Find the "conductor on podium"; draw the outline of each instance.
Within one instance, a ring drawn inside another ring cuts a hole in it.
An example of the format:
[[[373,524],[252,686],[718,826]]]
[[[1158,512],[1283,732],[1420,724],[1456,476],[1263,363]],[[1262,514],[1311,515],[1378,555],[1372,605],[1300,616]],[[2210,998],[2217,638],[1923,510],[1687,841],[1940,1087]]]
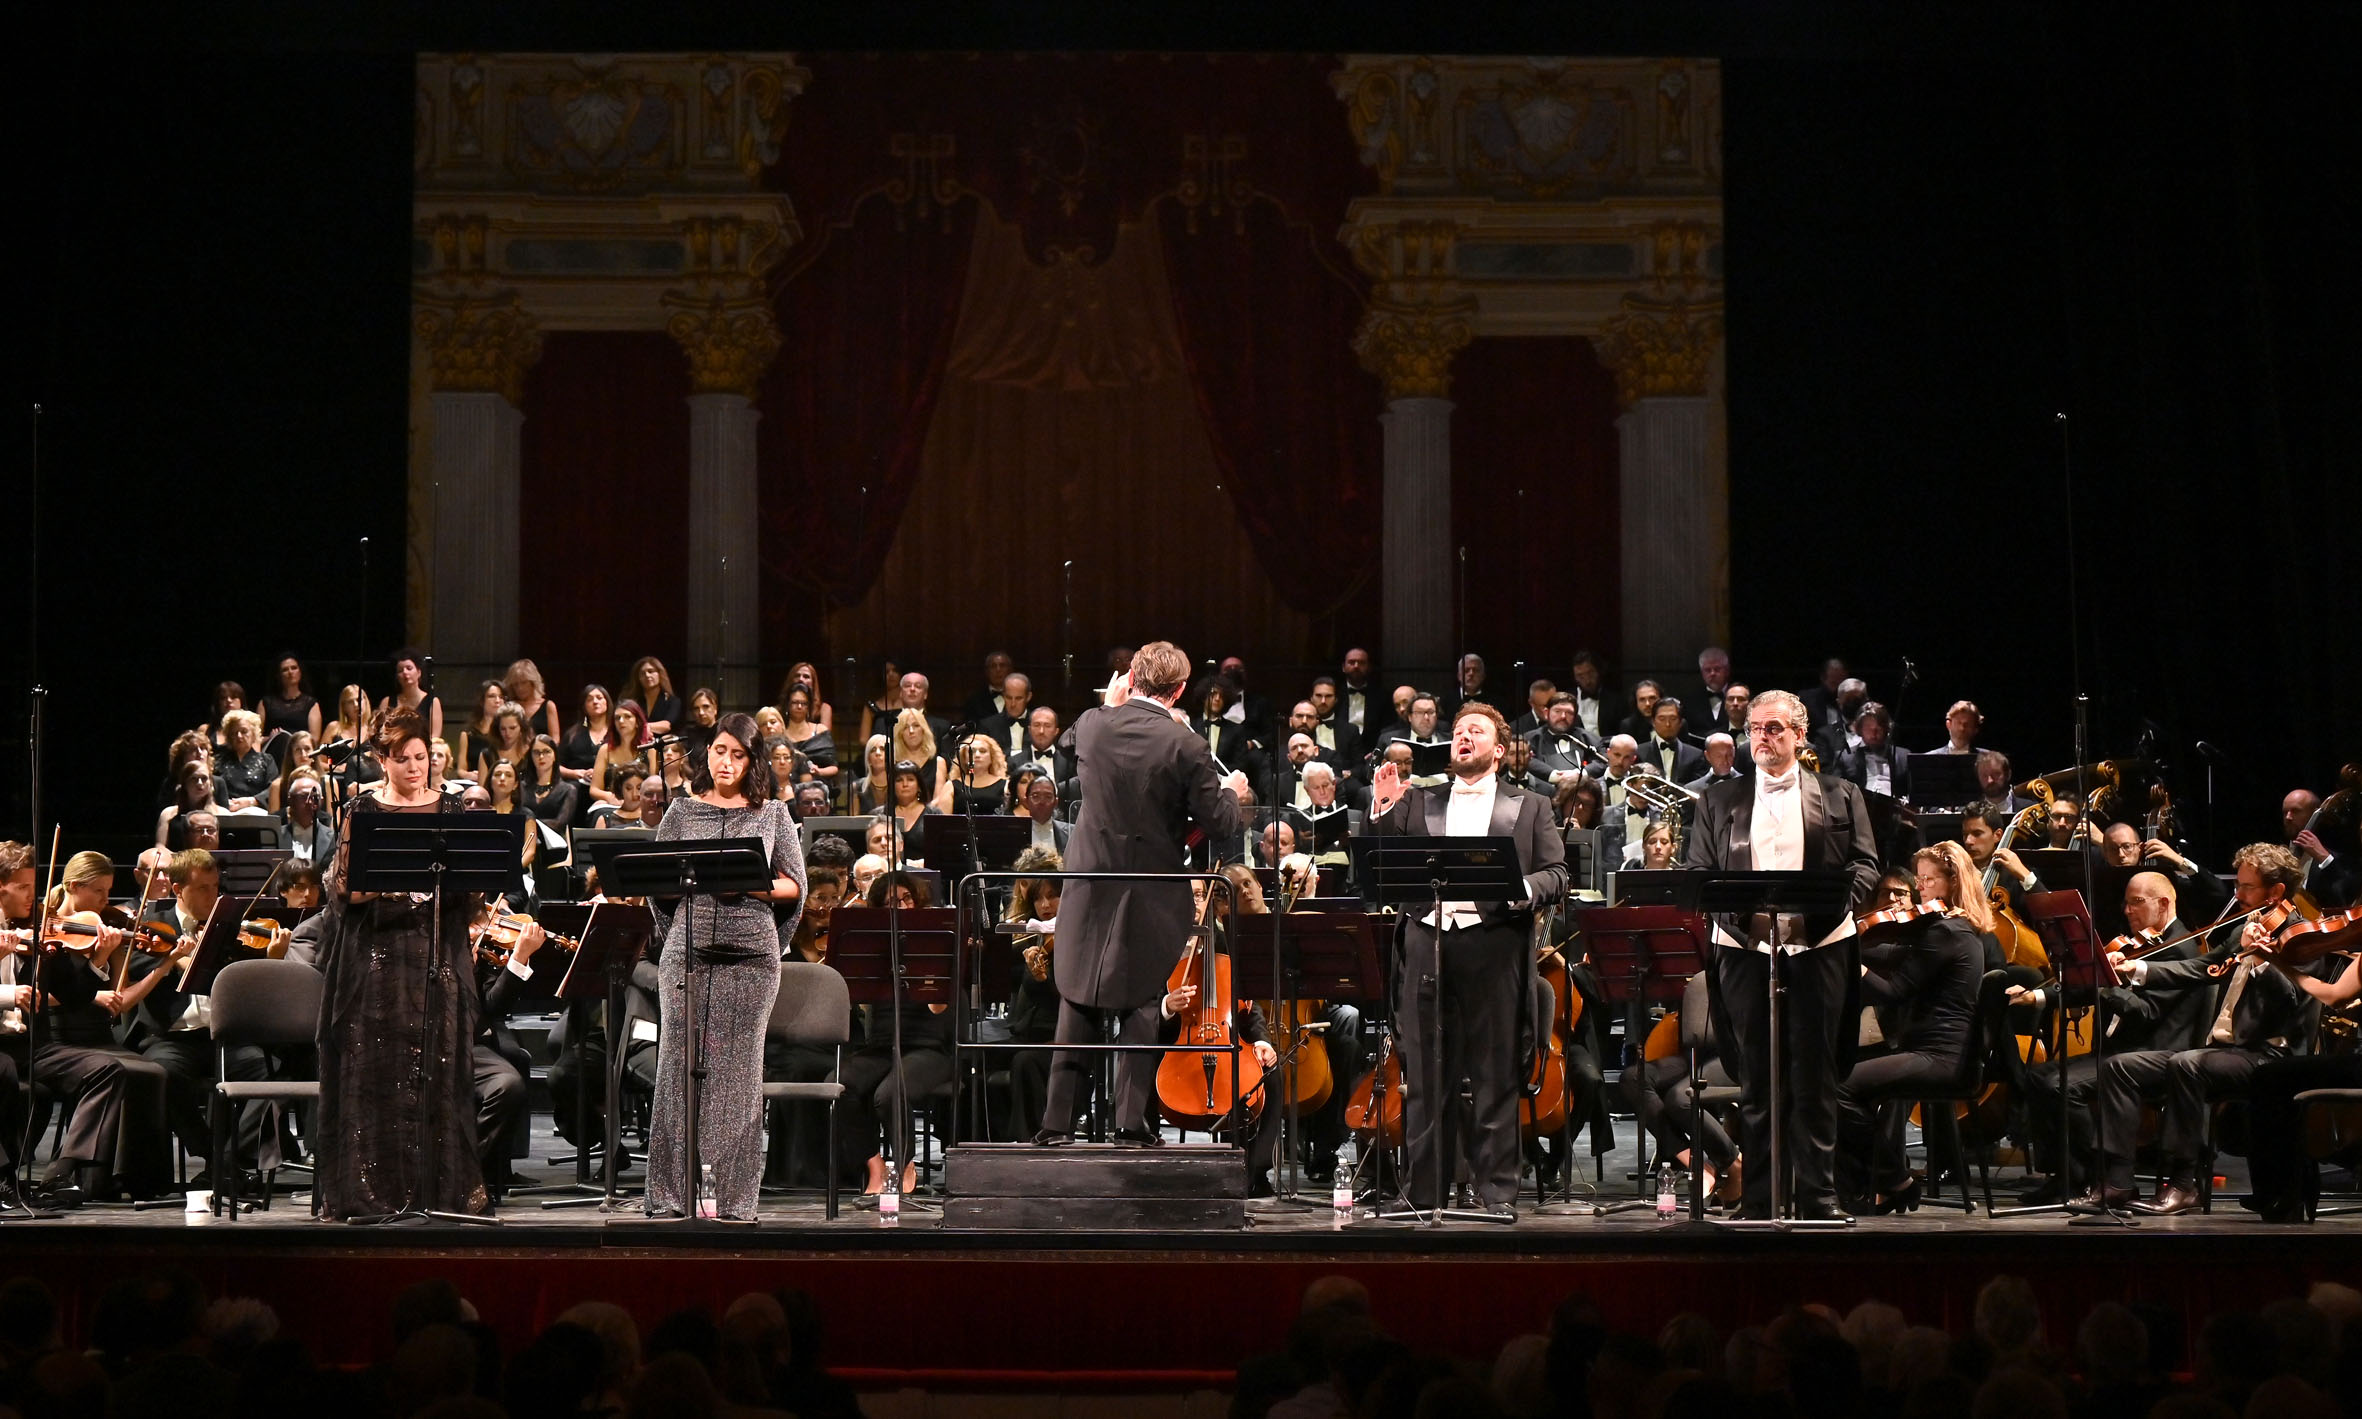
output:
[[[1516,787],[1498,772],[1509,736],[1505,719],[1489,704],[1473,701],[1461,706],[1452,726],[1450,775],[1443,784],[1412,788],[1393,764],[1382,765],[1373,779],[1368,834],[1514,838],[1528,896],[1512,904],[1443,901],[1440,926],[1433,907],[1405,909],[1397,1039],[1404,1058],[1406,1171],[1412,1205],[1423,1210],[1445,1204],[1435,1196],[1435,1149],[1463,1145],[1480,1205],[1497,1217],[1512,1219],[1520,1169],[1517,1062],[1522,1037],[1519,1009],[1536,1007],[1532,944],[1535,915],[1563,897],[1568,880],[1563,841],[1553,825],[1550,800]],[[1440,1012],[1440,1058],[1425,1058],[1435,1032],[1429,1012]],[[1435,967],[1440,943],[1440,980],[1430,988],[1419,979]],[[1440,1080],[1440,1097],[1422,1084]]]
[[[1112,684],[1108,704],[1081,715],[1075,727],[1082,806],[1069,840],[1065,868],[1076,873],[1180,873],[1186,870],[1185,839],[1193,823],[1212,841],[1236,839],[1243,830],[1243,804],[1252,798],[1243,774],[1217,775],[1208,745],[1171,713],[1186,684],[1191,665],[1181,649],[1160,640],[1135,651],[1130,672]],[[1062,898],[1053,976],[1061,999],[1055,1043],[1095,1043],[1102,1018],[1115,1015],[1122,1045],[1157,1044],[1167,980],[1185,945],[1193,917],[1188,883],[1068,880]],[[1159,1056],[1145,1050],[1120,1055],[1114,1105],[1115,1143],[1154,1148],[1162,1139],[1145,1123]],[[1092,1065],[1086,1052],[1055,1051],[1037,1145],[1071,1144],[1078,1096]]]
[[[1708,788],[1684,852],[1684,866],[1715,871],[1841,871],[1851,876],[1850,912],[1831,917],[1718,917],[1713,923],[1715,1025],[1740,1084],[1741,1147],[1747,1165],[1740,1217],[1769,1220],[1771,1212],[1771,1102],[1773,1088],[1783,1088],[1784,1161],[1792,1173],[1796,1217],[1807,1220],[1841,1220],[1833,1172],[1839,1121],[1838,1084],[1849,1068],[1858,1037],[1859,976],[1851,913],[1872,895],[1880,870],[1863,790],[1836,775],[1806,771],[1797,759],[1807,724],[1802,701],[1784,691],[1756,695],[1746,723],[1755,770]],[[1770,1078],[1767,988],[1775,929],[1781,954],[1784,1081]]]

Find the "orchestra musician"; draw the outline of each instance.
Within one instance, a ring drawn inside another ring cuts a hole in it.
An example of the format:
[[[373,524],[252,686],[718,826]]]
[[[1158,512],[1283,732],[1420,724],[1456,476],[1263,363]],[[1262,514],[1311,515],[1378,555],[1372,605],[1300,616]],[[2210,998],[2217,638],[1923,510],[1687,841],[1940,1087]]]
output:
[[[1414,790],[1391,763],[1377,772],[1364,831],[1378,836],[1479,836],[1515,838],[1526,889],[1524,900],[1510,903],[1444,902],[1441,922],[1412,908],[1400,922],[1403,976],[1397,987],[1397,1037],[1402,1051],[1408,1192],[1414,1207],[1438,1206],[1436,1162],[1464,1150],[1480,1207],[1495,1217],[1513,1221],[1520,1168],[1516,1060],[1521,1034],[1521,1003],[1530,1007],[1536,985],[1531,948],[1536,910],[1547,910],[1566,893],[1564,846],[1545,799],[1499,780],[1508,726],[1498,710],[1480,701],[1465,705],[1453,722],[1451,772],[1446,784]]]
[[[11,941],[5,985],[10,1042],[30,1038],[30,1056],[20,1059],[15,1048],[0,1053],[17,1079],[0,1080],[8,1088],[6,1148],[13,1157],[23,1138],[24,1116],[17,1081],[29,1075],[67,1111],[70,1121],[51,1168],[41,1179],[49,1205],[67,1206],[124,1195],[137,1199],[162,1195],[170,1183],[164,1119],[167,1081],[161,1067],[117,1045],[113,1022],[136,1009],[157,978],[118,986],[127,946],[122,913],[105,910],[90,949],[39,950]],[[0,842],[0,915],[11,928],[30,928],[38,889],[30,846]],[[195,938],[183,938],[175,947],[176,955],[195,951]],[[66,907],[75,897],[69,888],[56,905]],[[37,1008],[32,983],[37,970],[40,996]]]
[[[1835,870],[1851,877],[1849,911],[1782,925],[1780,969],[1786,984],[1785,1080],[1770,1079],[1766,996],[1772,949],[1770,921],[1726,919],[1715,925],[1715,1028],[1741,1086],[1741,1152],[1765,1165],[1748,1168],[1741,1217],[1768,1219],[1771,1213],[1771,1090],[1789,1090],[1783,1120],[1796,1216],[1806,1219],[1841,1219],[1834,1169],[1838,1124],[1838,1083],[1851,1067],[1859,1012],[1854,952],[1836,944],[1853,933],[1851,910],[1868,898],[1879,877],[1879,862],[1862,790],[1835,775],[1806,772],[1796,758],[1806,731],[1805,706],[1791,693],[1770,690],[1751,699],[1747,725],[1756,771],[1708,790],[1684,849],[1684,866],[1720,871]]]
[[[1683,1022],[1704,1022],[1696,1052],[1697,1080],[1693,1082],[1691,1053],[1684,1049],[1625,1068],[1619,1086],[1642,1126],[1658,1142],[1660,1152],[1685,1170],[1695,1167],[1697,1153],[1702,1150],[1705,1160],[1704,1190],[1724,1207],[1740,1202],[1742,1178],[1738,1147],[1712,1112],[1698,1109],[1696,1099],[1696,1082],[1712,1087],[1732,1083],[1717,1053],[1711,1022],[1708,976],[1701,970],[1684,985],[1680,1017]]]
[[[2147,1215],[2174,1216],[2199,1207],[2198,1169],[2208,1165],[2206,1123],[2212,1102],[2243,1097],[2259,1065],[2303,1050],[2318,1012],[2313,998],[2282,971],[2263,959],[2238,955],[2272,938],[2254,918],[2214,929],[2206,952],[2182,961],[2131,960],[2113,949],[2108,956],[2136,990],[2151,992],[2190,991],[2200,996],[2203,1032],[2195,1048],[2110,1052],[2101,1068],[2097,1093],[2106,1177],[2085,1202],[2132,1206]],[[2255,843],[2234,854],[2236,904],[2243,913],[2271,907],[2287,899],[2302,877],[2294,855],[2276,843]],[[2132,1157],[2142,1101],[2160,1104],[2169,1174],[2153,1201],[2136,1200]],[[2224,966],[2220,978],[2210,968]]]
[[[1980,933],[1989,933],[1991,909],[1951,856],[1933,847],[1916,852],[1912,862],[1918,901],[1944,903],[1944,912],[1881,928],[1860,947],[1862,999],[1887,1011],[1887,1053],[1858,1060],[1840,1085],[1841,1144],[1837,1154],[1840,1198],[1850,1210],[1884,1214],[1917,1210],[1922,1182],[1908,1171],[1904,1132],[1914,1091],[1930,1086],[1942,1087],[1958,1076],[1965,1054],[1980,1046],[1975,1033],[1976,1006],[1986,960]]]
[[[1252,791],[1243,773],[1217,778],[1210,743],[1172,714],[1186,686],[1191,662],[1177,646],[1157,640],[1134,651],[1131,668],[1112,688],[1109,703],[1082,715],[1076,726],[1082,808],[1070,836],[1066,860],[1072,872],[1177,872],[1185,867],[1185,835],[1192,824],[1212,842],[1238,838]],[[1175,942],[1183,940],[1190,925],[1188,891],[1177,883],[1071,881],[1063,896],[1054,969],[1060,1002],[1055,1044],[1093,1041],[1106,1018],[1119,1020],[1122,1044],[1156,1043]],[[1141,1051],[1123,1053],[1116,1070],[1115,1140],[1119,1146],[1160,1146],[1163,1138],[1146,1124],[1158,1056]],[[1032,1141],[1045,1147],[1071,1143],[1079,1093],[1090,1068],[1090,1055],[1059,1049],[1053,1058],[1042,1123]]]
[[[2085,1052],[2068,1058],[2064,1120],[2069,1153],[2058,1159],[2062,1122],[2057,1064],[2030,1066],[2024,1073],[2031,1154],[2047,1180],[2024,1200],[2035,1205],[2060,1202],[2093,1187],[2090,1160],[2094,1156],[2093,1103],[2098,1087],[2098,1054]],[[2147,991],[2108,986],[2102,992],[2108,1053],[2158,1050],[2174,1054],[2198,1046],[2205,993],[2197,990]],[[2191,960],[2200,953],[2201,944],[2179,913],[2176,885],[2163,872],[2143,871],[2129,880],[2122,905],[2130,936],[2158,964]],[[2012,985],[2009,999],[2046,1005],[2045,993]]]
[[[2293,1223],[2313,1221],[2319,1194],[2319,1167],[2307,1147],[2303,1113],[2296,1096],[2309,1090],[2362,1088],[2362,1050],[2273,1059],[2259,1066],[2250,1084],[2251,1192],[2241,1205],[2273,1223]],[[2333,980],[2322,980],[2276,956],[2270,958],[2275,969],[2323,1006],[2342,1006],[2362,995],[2362,955],[2354,955]]]

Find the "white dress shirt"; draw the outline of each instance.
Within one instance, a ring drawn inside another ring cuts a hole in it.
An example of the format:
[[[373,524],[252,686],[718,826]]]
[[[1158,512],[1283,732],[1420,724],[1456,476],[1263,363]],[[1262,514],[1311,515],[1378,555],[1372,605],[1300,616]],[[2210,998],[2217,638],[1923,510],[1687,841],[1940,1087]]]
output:
[[[210,1003],[208,995],[190,995],[181,1015],[170,1028],[171,1032],[210,1030]],[[175,903],[175,915],[183,939],[191,939],[201,934],[206,924],[205,920],[192,918],[186,909]],[[176,975],[171,986],[177,992],[185,992],[197,953],[191,952],[172,965]]]
[[[1866,752],[1864,760],[1865,780],[1864,786],[1867,791],[1888,795],[1892,794],[1891,760],[1882,752]]]
[[[1776,777],[1757,770],[1750,828],[1750,840],[1754,871],[1798,871],[1804,868],[1804,829],[1802,819],[1801,769],[1794,764],[1785,774]]]
[[[1497,797],[1498,781],[1495,776],[1487,775],[1472,785],[1454,779],[1450,785],[1445,827],[1446,836],[1489,836],[1492,815]],[[1462,929],[1478,924],[1480,917],[1473,901],[1448,901],[1442,904],[1445,930]],[[1427,918],[1428,925],[1435,925],[1432,909]]]
[[[1046,821],[1031,820],[1030,847],[1056,849],[1055,820]]]
[[[1590,736],[1596,740],[1603,736],[1602,723],[1604,703],[1600,698],[1584,694],[1578,689],[1576,693],[1576,708],[1577,720]]]

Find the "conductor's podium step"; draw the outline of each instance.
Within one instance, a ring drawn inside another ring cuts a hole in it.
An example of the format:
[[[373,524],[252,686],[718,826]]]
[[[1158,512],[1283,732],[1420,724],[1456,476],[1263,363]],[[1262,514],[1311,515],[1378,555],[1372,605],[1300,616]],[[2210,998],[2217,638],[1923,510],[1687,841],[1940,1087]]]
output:
[[[1246,1225],[1247,1176],[1243,1153],[1235,1147],[1199,1144],[1147,1149],[1083,1143],[1047,1149],[1026,1144],[961,1144],[946,1151],[943,1228],[957,1230],[1051,1232],[1238,1230]]]

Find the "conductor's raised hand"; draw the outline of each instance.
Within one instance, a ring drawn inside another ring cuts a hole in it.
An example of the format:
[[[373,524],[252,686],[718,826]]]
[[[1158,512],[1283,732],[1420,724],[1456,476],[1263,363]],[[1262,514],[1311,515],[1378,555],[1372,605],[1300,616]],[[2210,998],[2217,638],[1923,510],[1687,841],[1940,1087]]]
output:
[[[1242,771],[1233,770],[1224,781],[1224,786],[1234,794],[1242,805],[1252,805],[1256,799],[1246,775]]]
[[[1372,778],[1370,813],[1372,817],[1381,816],[1390,811],[1406,792],[1408,787],[1397,765],[1388,760],[1378,767]]]

